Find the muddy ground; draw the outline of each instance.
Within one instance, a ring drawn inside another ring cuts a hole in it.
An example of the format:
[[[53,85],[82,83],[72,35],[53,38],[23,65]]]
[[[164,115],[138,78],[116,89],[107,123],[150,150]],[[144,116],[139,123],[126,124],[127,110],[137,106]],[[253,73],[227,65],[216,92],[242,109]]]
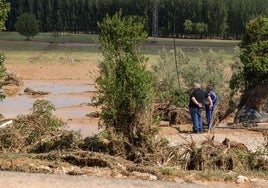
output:
[[[69,84],[73,84],[77,86],[81,85],[82,88],[85,84],[94,85],[95,80],[98,75],[98,69],[97,65],[93,64],[48,64],[44,65],[28,64],[5,64],[8,71],[14,72],[26,83],[44,82]],[[222,142],[227,137],[232,140],[243,143],[251,150],[256,150],[260,147],[263,147],[264,141],[263,132],[237,129],[228,130],[224,129],[215,129],[213,133],[217,142]],[[169,140],[171,145],[177,145],[194,140],[199,143],[203,141],[212,134],[207,132],[199,135],[194,135],[190,134],[191,129],[191,125],[177,125],[169,126],[166,122],[162,122],[161,130],[159,136],[165,137]],[[86,135],[90,134],[87,131],[88,129],[97,131],[98,118],[79,117],[68,117],[64,111],[66,111],[79,108],[81,110],[88,111],[88,113],[98,111],[94,107],[86,105],[76,105],[66,108],[61,108],[57,113],[69,126],[72,130],[72,125],[78,124],[82,134]],[[255,185],[252,181],[247,181],[241,184],[231,184],[231,186],[237,186],[250,187],[254,185],[256,187],[264,187],[268,185],[266,180],[259,179]],[[73,92],[65,95],[68,96],[74,96],[89,97],[89,101],[94,96],[94,92]],[[226,124],[233,122],[232,116],[221,123]],[[12,90],[16,90],[16,88],[6,87],[6,91],[12,93]],[[40,177],[36,177],[36,186],[31,187],[35,187],[39,185]],[[105,175],[102,176],[100,172],[99,177],[105,177]],[[189,174],[187,180],[191,179]],[[7,185],[2,187],[9,187]],[[90,175],[94,175],[94,173]]]

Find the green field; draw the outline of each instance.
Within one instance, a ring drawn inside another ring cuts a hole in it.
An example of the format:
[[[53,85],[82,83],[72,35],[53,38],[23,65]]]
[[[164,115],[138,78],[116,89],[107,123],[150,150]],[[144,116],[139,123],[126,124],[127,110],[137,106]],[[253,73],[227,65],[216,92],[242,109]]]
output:
[[[41,33],[37,36],[31,39],[31,41],[26,41],[24,36],[22,36],[15,32],[0,32],[0,51],[5,53],[6,59],[5,63],[66,63],[75,61],[81,63],[98,63],[100,60],[100,52],[95,42],[98,36],[91,34],[73,34],[67,33],[61,34],[45,33]],[[238,43],[239,41],[206,40],[177,39],[167,38],[158,38],[154,41],[150,37],[143,43],[143,53],[149,58],[149,62],[152,63],[156,62],[158,57],[159,51],[164,48],[173,49],[175,43],[176,48],[180,48],[188,54],[195,57],[200,49],[205,52],[211,49],[215,51],[223,51],[226,57],[226,61],[230,61],[232,57],[234,48]]]

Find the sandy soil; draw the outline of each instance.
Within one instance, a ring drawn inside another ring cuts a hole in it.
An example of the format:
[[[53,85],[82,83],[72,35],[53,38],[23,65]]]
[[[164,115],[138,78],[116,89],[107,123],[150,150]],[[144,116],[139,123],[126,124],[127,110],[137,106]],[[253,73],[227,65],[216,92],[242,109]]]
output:
[[[16,73],[24,80],[59,80],[64,82],[72,80],[86,80],[90,83],[94,82],[98,75],[98,66],[95,64],[91,64],[87,63],[83,64],[79,63],[78,64],[72,63],[74,64],[47,64],[43,65],[37,64],[7,64],[5,65],[7,69],[8,70]]]
[[[48,64],[44,65],[28,64],[6,64],[7,71],[16,72],[22,80],[29,82],[47,81],[49,82],[53,81],[65,83],[86,84],[84,83],[93,84],[98,74],[98,66],[94,64]],[[258,147],[262,147],[264,140],[261,132],[250,131],[237,129],[232,130],[216,129],[213,133],[215,136],[215,141],[222,142],[224,138],[228,137],[232,140],[243,143],[252,150],[256,150]],[[194,140],[198,142],[201,142],[213,134],[205,133],[199,135],[188,134],[191,130],[191,125],[183,125],[173,126],[163,125],[159,136],[167,137],[170,141],[171,145],[177,145]],[[31,184],[28,184],[28,187],[45,187],[44,185],[51,187],[69,187],[66,183],[73,186],[73,183],[68,182],[72,180],[68,176],[63,180],[64,177],[53,177],[45,176],[49,179],[47,184],[40,183],[45,179],[41,176],[33,176],[29,176]],[[21,188],[26,184],[23,177],[27,175],[20,175],[16,178],[17,174],[12,175],[0,173],[0,177],[2,177],[6,180],[4,181],[0,181],[3,187],[17,187],[18,184],[11,186],[13,182],[19,182]],[[71,119],[67,117],[61,116],[67,122],[77,123],[85,125],[85,129],[87,129],[89,125],[96,127],[99,119],[79,118],[75,118]],[[122,183],[124,187],[150,187],[146,184],[134,182]],[[119,187],[117,183],[113,186],[108,186],[113,180],[107,182],[106,186],[101,186],[102,179],[93,182],[91,187],[97,186],[98,187]],[[87,109],[85,110],[93,111],[97,109],[86,106],[78,107]],[[182,184],[169,185],[172,187],[190,187]],[[87,187],[89,182],[85,181],[83,185],[79,183],[79,187]],[[87,95],[91,96],[91,94],[79,93],[73,93],[73,95]],[[155,187],[166,187],[159,182],[159,186],[153,185]],[[250,187],[249,184],[243,184],[239,186]],[[60,179],[63,184],[56,183]],[[200,183],[195,187],[201,187]],[[61,110],[71,110],[69,108]],[[79,180],[74,178],[74,182]],[[255,186],[259,188],[263,186]],[[71,108],[78,108],[75,106]],[[225,187],[229,187],[226,184]],[[231,187],[236,187],[236,185]],[[4,179],[0,178],[0,180]],[[6,185],[4,185],[6,181]]]

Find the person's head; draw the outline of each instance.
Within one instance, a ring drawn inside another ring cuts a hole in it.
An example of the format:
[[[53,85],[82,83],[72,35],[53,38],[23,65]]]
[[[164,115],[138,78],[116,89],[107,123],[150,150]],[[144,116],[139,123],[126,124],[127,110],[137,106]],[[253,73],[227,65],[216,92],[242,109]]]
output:
[[[201,85],[199,83],[195,82],[194,85],[195,90],[196,89],[201,88]]]
[[[211,85],[207,85],[206,90],[209,92],[213,90],[213,86]]]

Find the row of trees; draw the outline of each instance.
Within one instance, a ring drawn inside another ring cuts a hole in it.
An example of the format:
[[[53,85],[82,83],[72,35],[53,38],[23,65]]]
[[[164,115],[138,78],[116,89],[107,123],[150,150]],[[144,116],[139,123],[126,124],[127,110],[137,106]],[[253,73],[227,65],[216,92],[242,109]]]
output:
[[[244,31],[247,22],[251,19],[259,15],[268,15],[268,0],[176,0],[157,0],[158,14],[158,26],[159,36],[169,37],[173,35],[175,30],[175,36],[186,36],[201,37],[219,37],[224,38],[228,37],[235,38],[240,38]],[[111,16],[121,9],[124,15],[134,15],[142,17],[146,23],[145,27],[148,33],[152,33],[153,24],[152,26],[154,4],[154,0],[7,0],[11,5],[11,10],[6,25],[7,31],[15,31],[15,25],[18,16],[26,12],[32,13],[38,21],[41,32],[78,32],[98,33],[99,31],[97,23],[102,21],[107,14]]]

